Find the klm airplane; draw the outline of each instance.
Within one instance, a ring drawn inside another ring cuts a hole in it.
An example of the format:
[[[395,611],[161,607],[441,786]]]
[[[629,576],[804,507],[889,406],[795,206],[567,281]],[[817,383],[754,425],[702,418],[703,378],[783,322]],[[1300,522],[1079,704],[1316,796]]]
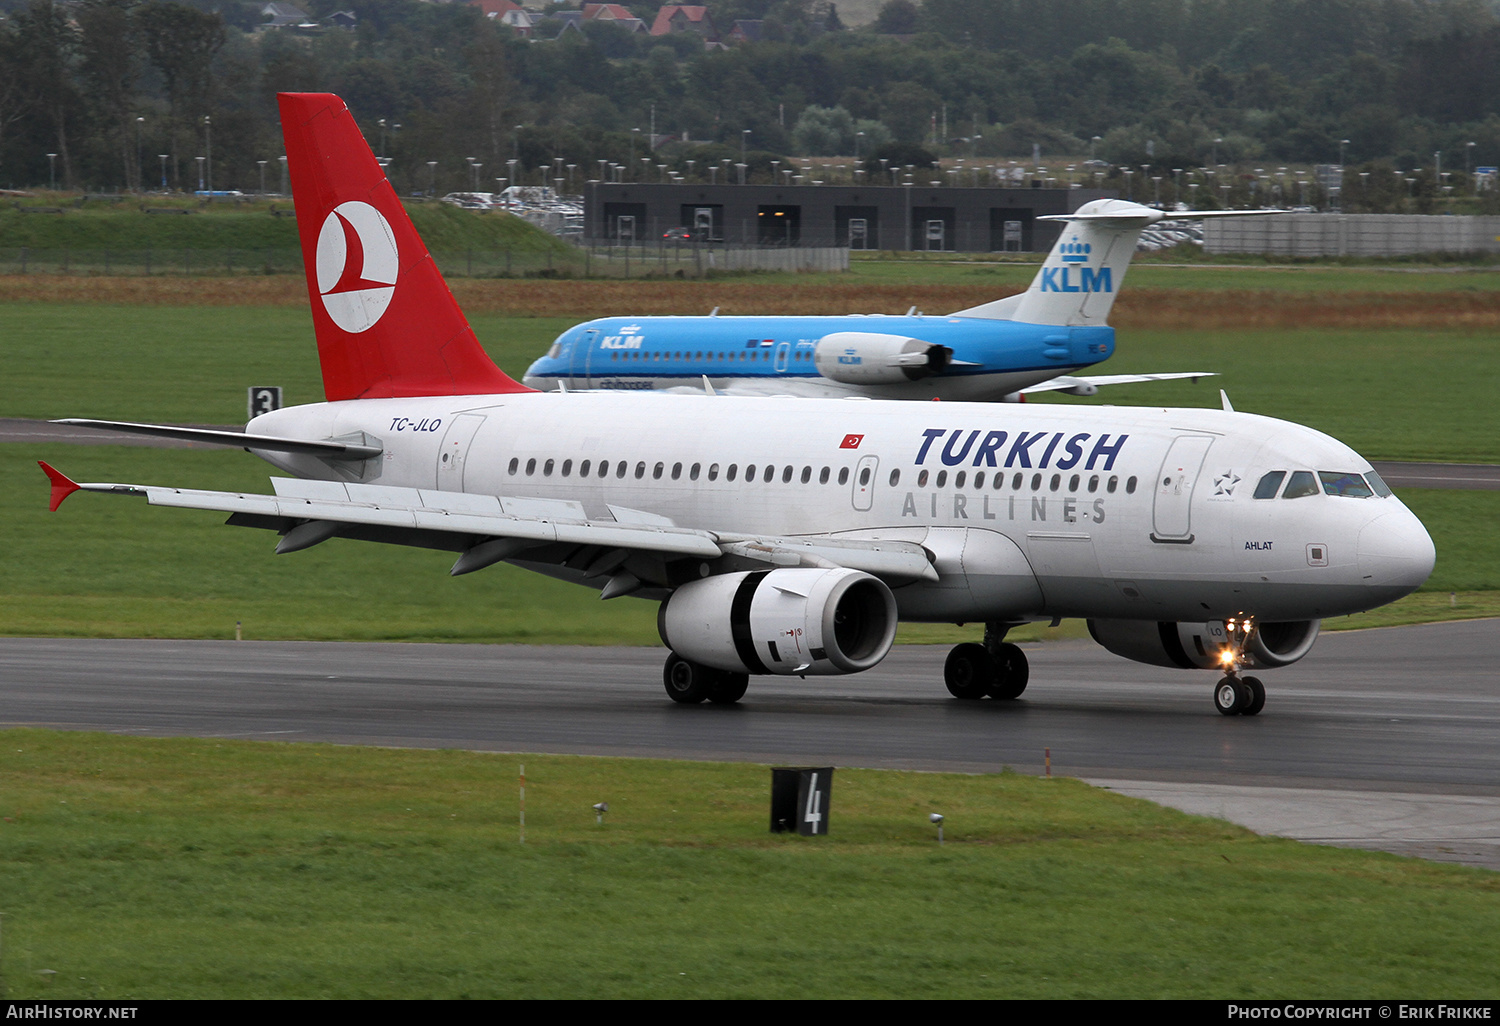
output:
[[[1207,376],[1207,371],[1082,376],[1077,373],[1106,359],[1115,351],[1114,330],[1105,323],[1143,229],[1158,221],[1275,212],[1215,211],[1167,212],[1120,200],[1096,200],[1070,214],[1039,217],[1068,225],[1025,293],[945,315],[927,315],[912,309],[907,315],[607,317],[580,324],[564,332],[525,375],[524,383],[539,390],[603,390],[711,391],[735,395],[864,396],[873,398],[981,401],[1019,400],[1023,392],[1053,391],[1092,396],[1102,385]]]

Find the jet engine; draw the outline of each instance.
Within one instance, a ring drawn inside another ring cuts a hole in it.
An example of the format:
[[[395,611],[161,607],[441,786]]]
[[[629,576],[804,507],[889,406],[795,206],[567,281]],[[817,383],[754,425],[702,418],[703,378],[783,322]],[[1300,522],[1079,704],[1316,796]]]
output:
[[[952,349],[907,336],[860,332],[835,332],[820,338],[814,349],[814,363],[820,374],[828,379],[848,384],[898,384],[921,379],[941,372],[950,365]]]
[[[1185,623],[1126,620],[1088,620],[1089,632],[1095,641],[1112,653],[1134,661],[1160,666],[1190,669],[1222,669],[1221,654],[1229,643],[1223,622]],[[1257,623],[1245,648],[1243,665],[1262,668],[1280,667],[1298,661],[1310,651],[1319,633],[1320,620]]]
[[[865,572],[842,568],[788,568],[712,576],[680,586],[660,607],[657,624],[663,640],[679,657],[711,667],[735,673],[798,675],[837,675],[870,669],[884,658],[894,641],[898,608],[887,585]]]

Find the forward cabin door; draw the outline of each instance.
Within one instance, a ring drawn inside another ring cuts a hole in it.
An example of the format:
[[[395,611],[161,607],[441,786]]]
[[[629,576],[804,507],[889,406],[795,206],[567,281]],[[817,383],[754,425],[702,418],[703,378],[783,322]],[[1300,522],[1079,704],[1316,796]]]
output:
[[[1213,436],[1184,434],[1174,439],[1157,476],[1154,496],[1152,541],[1162,543],[1189,544],[1193,542],[1190,517],[1192,496],[1208,451],[1213,441]]]
[[[569,386],[573,388],[589,388],[592,357],[599,339],[599,329],[588,329],[573,341],[569,355]]]

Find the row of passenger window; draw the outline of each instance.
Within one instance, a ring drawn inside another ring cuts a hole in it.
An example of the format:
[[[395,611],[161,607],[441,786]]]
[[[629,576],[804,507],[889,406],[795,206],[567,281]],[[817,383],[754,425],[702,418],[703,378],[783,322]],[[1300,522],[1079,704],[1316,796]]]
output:
[[[611,350],[610,360],[660,361],[685,360],[718,360],[728,362],[737,362],[753,361],[758,359],[769,360],[772,354],[772,349],[742,350],[737,352],[717,353],[713,351],[683,352],[652,352]],[[790,358],[795,362],[812,360],[812,351],[801,350],[790,354]]]
[[[1254,493],[1254,499],[1271,499],[1276,497],[1284,479],[1287,485],[1281,492],[1282,499],[1294,499],[1318,494],[1320,490],[1325,494],[1344,497],[1368,498],[1374,496],[1385,497],[1392,494],[1391,490],[1374,470],[1363,475],[1352,472],[1318,471],[1316,477],[1309,471],[1291,471],[1289,481],[1287,471],[1279,470],[1266,473],[1259,481]]]
[[[799,473],[791,464],[778,469],[775,465],[746,464],[743,470],[743,480],[748,483],[759,477],[766,484],[779,477],[782,483],[791,483],[795,478],[803,484],[810,484],[815,472],[811,466],[804,466]],[[577,477],[624,478],[631,474],[630,461],[586,460],[577,463]],[[576,468],[573,460],[538,459],[532,458],[525,463],[524,476],[533,476],[539,471],[545,478],[557,473],[564,477],[572,477]],[[1096,473],[1088,477],[1086,488],[1091,495],[1103,487],[1107,493],[1115,493],[1120,483],[1119,475],[1110,475],[1107,479]],[[1042,491],[1045,481],[1049,491],[1058,491],[1062,486],[1065,475],[1032,473],[1030,484],[1031,491]],[[972,488],[980,491],[990,479],[992,490],[999,491],[1005,489],[1006,473],[998,471],[989,479],[985,471],[973,473]],[[851,472],[849,467],[839,468],[836,473],[826,465],[817,472],[817,483],[826,484],[835,479],[838,485],[848,485]],[[650,477],[657,481],[667,475],[673,481],[681,480],[684,472],[684,463],[673,463],[669,474],[663,461],[649,466]],[[930,479],[936,489],[948,486],[948,470],[940,470],[931,479],[928,469],[917,473],[916,487],[926,487]],[[740,477],[740,465],[732,463],[722,470],[725,481],[734,482]],[[702,463],[694,463],[687,470],[687,480],[696,481],[704,474]],[[1067,491],[1077,492],[1084,480],[1080,474],[1067,476]],[[952,487],[963,489],[969,480],[967,471],[959,471],[953,476]],[[720,463],[708,465],[706,475],[707,481],[717,481],[722,473]],[[633,473],[634,479],[644,479],[648,473],[648,462],[637,461]],[[1016,472],[1009,487],[1018,491],[1024,489],[1026,474]],[[513,476],[521,472],[520,458],[511,458],[507,472]],[[870,484],[871,470],[863,467],[859,474],[859,485]],[[1125,482],[1125,493],[1132,494],[1137,488],[1137,477],[1131,476]],[[889,484],[894,487],[900,483],[901,469],[893,469],[889,475]]]

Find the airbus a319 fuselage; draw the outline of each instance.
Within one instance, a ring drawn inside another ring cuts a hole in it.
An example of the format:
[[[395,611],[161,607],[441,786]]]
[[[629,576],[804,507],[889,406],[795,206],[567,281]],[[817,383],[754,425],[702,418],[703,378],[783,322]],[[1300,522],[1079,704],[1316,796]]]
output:
[[[275,531],[280,554],[341,538],[451,551],[456,575],[504,561],[599,589],[602,598],[631,595],[658,601],[666,691],[677,703],[738,702],[757,673],[812,677],[868,670],[889,652],[898,619],[985,623],[984,641],[955,647],[943,679],[954,697],[1015,699],[1028,685],[1026,657],[1004,634],[1019,622],[1084,616],[1094,637],[1115,654],[1164,666],[1221,670],[1213,700],[1224,715],[1259,713],[1265,687],[1242,668],[1286,665],[1311,649],[1321,617],[1372,608],[1416,589],[1432,571],[1434,548],[1424,528],[1354,450],[1308,427],[1227,410],[1041,406],[610,392],[539,392],[515,383],[485,356],[342,102],[327,94],[283,94],[282,115],[327,401],[265,413],[240,433],[162,425],[107,423],[115,428],[244,447],[292,476],[273,479],[274,494],[238,494],[136,484],[77,484],[49,466],[53,509],[76,490],[143,496],[153,504],[229,512],[232,525]]]

